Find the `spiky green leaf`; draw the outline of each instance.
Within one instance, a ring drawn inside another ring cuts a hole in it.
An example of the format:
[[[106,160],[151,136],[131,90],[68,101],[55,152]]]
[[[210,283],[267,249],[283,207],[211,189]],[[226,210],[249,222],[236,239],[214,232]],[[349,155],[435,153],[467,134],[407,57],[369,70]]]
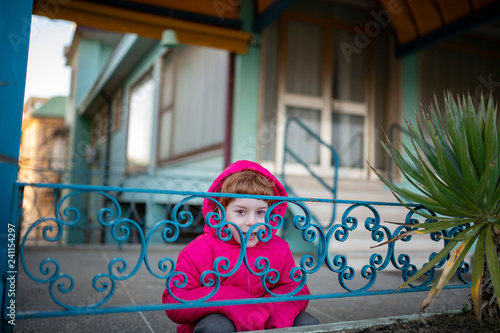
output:
[[[477,242],[475,251],[474,255],[472,272],[471,281],[471,296],[474,309],[478,322],[481,323],[481,281],[483,276],[484,266],[484,244],[486,232],[482,232]]]
[[[500,309],[500,273],[499,260],[497,256],[497,252],[496,245],[493,239],[493,226],[488,226],[486,231],[485,242],[485,250],[487,265],[490,275],[491,279],[497,299],[497,303]]]

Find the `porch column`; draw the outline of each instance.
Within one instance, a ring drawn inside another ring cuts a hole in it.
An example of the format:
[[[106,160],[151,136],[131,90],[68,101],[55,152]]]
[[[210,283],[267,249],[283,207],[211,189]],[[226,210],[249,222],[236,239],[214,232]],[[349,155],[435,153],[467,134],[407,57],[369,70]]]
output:
[[[401,126],[405,131],[407,128],[405,120],[406,119],[414,123],[415,119],[415,112],[419,112],[419,107],[420,103],[419,98],[419,88],[418,65],[418,53],[413,53],[413,54],[406,56],[402,59],[402,99]],[[405,133],[401,133],[401,137],[402,143],[408,147],[412,147],[410,136]],[[401,181],[404,182],[406,187],[410,189],[414,189],[413,185],[412,185],[401,176]],[[407,158],[406,152],[403,152],[403,156]]]
[[[234,93],[232,123],[231,162],[243,159],[257,161],[257,151],[258,147],[257,143],[258,125],[259,75],[259,64],[260,52],[259,47],[250,45],[246,54],[236,54],[234,68]],[[242,30],[251,32],[254,16],[254,1],[241,1]],[[254,38],[253,44],[259,44],[259,34],[253,34]]]
[[[411,120],[415,119],[415,111],[418,111],[419,105],[419,94],[418,61],[418,53],[414,53],[407,56],[402,59],[402,83],[403,87],[402,92],[402,121],[401,125],[406,129],[406,125],[404,121],[405,118]]]
[[[8,230],[8,223],[15,224],[15,232],[19,232],[18,221],[12,221],[11,210],[13,185],[17,177],[19,152],[26,76],[28,51],[30,34],[32,9],[33,1],[29,0],[20,0],[18,1],[2,1],[0,16],[0,64],[0,117],[0,245],[0,267],[2,275],[0,282],[2,294],[0,302],[2,307],[2,325],[1,330],[4,332],[12,330],[14,326],[8,323],[9,319],[4,320],[11,296],[7,297],[6,292],[10,285],[7,280],[7,271],[13,271],[18,268],[11,269],[7,265],[7,258]],[[18,265],[18,252],[15,256],[15,264]]]
[[[415,118],[415,112],[419,112],[419,89],[418,66],[418,53],[414,53],[407,56],[402,59],[402,111],[401,124],[402,128],[406,129],[405,118],[413,122]],[[402,135],[403,143],[409,147],[412,147],[409,135]]]

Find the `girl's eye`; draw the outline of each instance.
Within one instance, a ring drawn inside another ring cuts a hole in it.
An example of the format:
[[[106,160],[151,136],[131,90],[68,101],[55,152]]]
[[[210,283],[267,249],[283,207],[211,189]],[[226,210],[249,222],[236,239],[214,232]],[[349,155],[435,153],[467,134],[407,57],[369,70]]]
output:
[[[266,213],[266,211],[261,210],[256,213],[260,215],[265,215]]]
[[[246,212],[243,210],[237,210],[237,213],[239,214],[243,214]]]

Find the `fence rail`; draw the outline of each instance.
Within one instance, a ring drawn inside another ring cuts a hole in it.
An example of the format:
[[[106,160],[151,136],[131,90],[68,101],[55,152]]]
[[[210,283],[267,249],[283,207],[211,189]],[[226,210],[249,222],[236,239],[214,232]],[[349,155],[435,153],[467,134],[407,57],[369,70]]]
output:
[[[197,205],[207,198],[219,206],[220,214],[214,213],[219,223],[210,226],[218,231],[219,238],[225,242],[232,237],[222,231],[228,224],[223,207],[218,204],[217,197],[239,197],[262,199],[262,196],[213,193],[80,185],[15,183],[13,207],[14,218],[11,223],[15,230],[20,230],[19,222],[28,223],[23,217],[23,192],[28,188],[47,189],[59,194],[55,199],[54,211],[29,223],[23,234],[18,236],[18,260],[21,264],[20,269],[33,284],[46,285],[53,307],[44,306],[44,310],[29,309],[17,312],[17,319],[173,309],[214,306],[276,302],[295,300],[336,298],[388,294],[393,292],[399,285],[384,289],[376,289],[377,278],[382,271],[391,269],[401,273],[401,284],[415,273],[420,266],[411,258],[412,250],[404,251],[404,245],[414,242],[414,236],[371,250],[371,246],[379,244],[403,232],[410,230],[415,222],[432,222],[409,212],[398,203],[393,203],[290,197],[264,197],[276,201],[266,214],[264,227],[266,231],[258,234],[259,241],[268,241],[273,230],[280,232],[286,224],[300,234],[303,242],[314,244],[317,251],[300,255],[297,266],[290,276],[295,276],[300,285],[305,284],[311,275],[326,269],[341,288],[340,292],[326,289],[323,293],[307,295],[295,295],[298,289],[286,294],[268,298],[210,301],[210,296],[216,293],[223,279],[244,265],[251,273],[259,276],[264,287],[270,276],[276,274],[275,270],[265,265],[267,259],[260,256],[255,263],[250,263],[246,255],[245,241],[241,245],[239,257],[229,273],[220,268],[229,260],[223,257],[217,258],[212,270],[203,273],[212,277],[199,282],[213,290],[209,295],[198,300],[182,300],[177,304],[118,304],[111,302],[118,282],[141,283],[132,279],[140,271],[155,279],[167,282],[176,277],[174,256],[154,257],[149,254],[152,247],[165,246],[177,242],[183,231],[192,228],[196,216],[188,208],[191,202]],[[80,238],[72,237],[80,225],[85,225],[91,213],[107,243],[122,246],[130,244],[133,234],[137,239],[136,250],[138,256],[129,263],[122,251],[103,268],[90,266],[86,270],[97,270],[93,276],[90,286],[85,292],[87,303],[71,304],[65,300],[66,295],[81,292],[77,275],[68,271],[63,262],[51,257],[37,259],[28,245],[31,233],[40,231],[45,243],[62,245],[77,242]],[[124,197],[142,198],[151,203],[145,210],[165,209],[164,218],[156,221],[146,221],[147,228],[126,214],[124,208],[131,204],[120,200]],[[326,205],[336,204],[340,207],[345,207],[340,218],[327,230],[311,221],[311,214],[306,206],[306,202],[319,202]],[[429,290],[438,270],[446,263],[444,259],[427,273],[423,279],[400,291],[402,293]],[[299,207],[303,213],[286,220],[271,214],[271,208],[285,203]],[[350,249],[342,250],[340,244],[361,243],[366,255],[363,265],[350,263]],[[438,236],[450,237],[464,229],[463,225],[439,234],[432,234],[426,242],[437,244],[438,249],[444,247],[448,241]],[[445,288],[462,288],[470,285],[467,279],[470,264],[464,261],[456,273],[457,283]],[[396,222],[407,223],[404,227],[384,223],[385,208],[397,209],[403,212],[402,219]],[[92,202],[101,204],[96,208],[90,207],[88,196],[96,196],[101,198]],[[261,264],[262,270],[252,270],[251,266]],[[414,206],[416,210],[424,210],[428,213],[434,214],[423,207]],[[434,256],[435,251],[429,251],[427,261]],[[9,302],[11,297],[6,293],[3,299]],[[95,297],[88,298],[89,293],[94,293]],[[243,240],[241,231],[234,225]]]

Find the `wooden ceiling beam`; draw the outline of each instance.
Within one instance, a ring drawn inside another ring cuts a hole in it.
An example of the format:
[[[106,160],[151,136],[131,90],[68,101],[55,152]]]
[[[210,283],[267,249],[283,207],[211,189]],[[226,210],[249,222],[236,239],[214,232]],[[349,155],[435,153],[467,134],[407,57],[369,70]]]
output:
[[[391,22],[399,44],[403,44],[408,42],[418,37],[418,34],[413,21],[410,15],[410,12],[404,1],[396,0],[377,0],[381,7],[388,12],[391,18]]]
[[[444,41],[454,36],[457,36],[478,26],[483,25],[491,21],[500,19],[500,1],[498,0],[479,10],[472,11],[469,15],[467,15],[441,27],[404,44],[396,46],[396,57],[401,57],[416,52],[433,44]]]
[[[410,10],[420,36],[424,35],[439,28],[443,26],[443,23],[440,17],[438,9],[428,0],[420,0],[418,1],[406,0],[406,3]]]
[[[125,9],[102,5],[83,1],[73,0],[61,5],[49,13],[43,2],[35,0],[33,10],[33,14],[49,17],[55,19],[62,19],[72,21],[80,25],[124,33],[135,33],[141,36],[160,40],[164,29],[175,29],[180,43],[211,47],[225,49],[237,53],[246,53],[249,42],[252,34],[245,32],[226,28],[216,27],[204,24],[190,22],[152,14],[140,13]]]
[[[499,0],[470,0],[472,4],[472,6],[474,10],[478,10],[494,3],[498,1]]]
[[[471,14],[471,8],[468,0],[436,0],[440,11],[445,23],[447,24],[465,16]]]

